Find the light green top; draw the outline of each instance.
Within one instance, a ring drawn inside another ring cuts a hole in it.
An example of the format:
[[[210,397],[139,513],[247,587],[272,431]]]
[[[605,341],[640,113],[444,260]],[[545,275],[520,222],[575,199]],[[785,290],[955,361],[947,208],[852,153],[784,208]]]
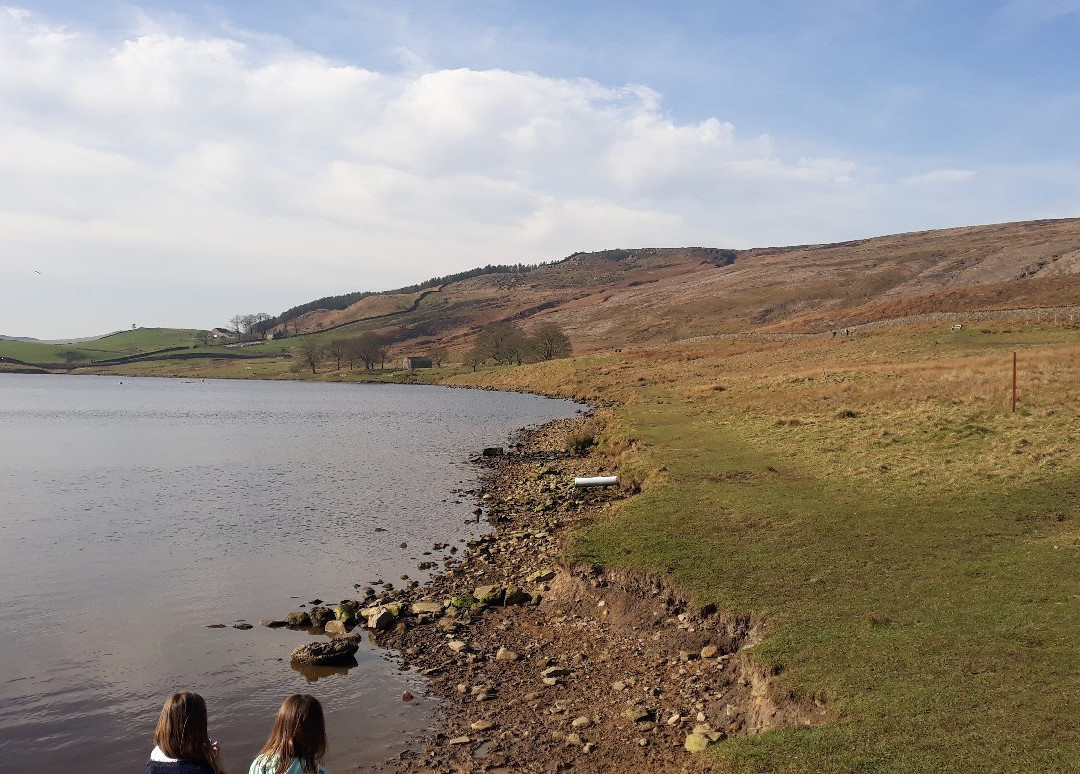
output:
[[[278,762],[276,757],[260,755],[252,763],[249,770],[249,774],[277,774],[277,768]],[[289,767],[285,770],[284,774],[309,774],[304,771],[298,758],[293,758],[290,762]],[[318,774],[329,774],[322,765],[318,765]]]

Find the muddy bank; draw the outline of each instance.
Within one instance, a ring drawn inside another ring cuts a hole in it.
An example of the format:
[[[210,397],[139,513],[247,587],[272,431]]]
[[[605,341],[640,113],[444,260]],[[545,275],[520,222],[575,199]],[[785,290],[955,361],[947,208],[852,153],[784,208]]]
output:
[[[824,707],[799,704],[775,694],[768,675],[753,667],[741,650],[761,640],[762,621],[710,609],[695,609],[656,578],[586,566],[564,566],[558,561],[573,530],[601,516],[610,502],[623,496],[617,489],[574,489],[572,477],[616,472],[597,469],[598,462],[564,453],[565,439],[575,420],[564,420],[521,434],[518,445],[506,455],[477,458],[488,468],[481,496],[483,515],[495,531],[469,543],[461,556],[446,560],[445,572],[421,588],[384,592],[357,612],[378,644],[400,651],[405,667],[425,673],[431,693],[442,698],[441,726],[381,768],[403,772],[424,771],[706,771],[708,759],[694,753],[725,739],[781,726],[817,723],[825,717]]]

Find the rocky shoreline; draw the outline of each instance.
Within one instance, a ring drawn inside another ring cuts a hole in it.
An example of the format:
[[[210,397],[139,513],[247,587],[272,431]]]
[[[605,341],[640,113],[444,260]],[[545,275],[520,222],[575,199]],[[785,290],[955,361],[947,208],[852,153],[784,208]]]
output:
[[[708,757],[697,754],[725,739],[781,726],[812,724],[824,720],[826,709],[775,696],[769,678],[739,653],[761,638],[761,623],[750,617],[727,616],[711,607],[695,609],[656,578],[560,562],[573,531],[601,516],[611,501],[625,496],[617,488],[575,489],[573,477],[616,472],[597,470],[599,461],[566,452],[566,437],[582,420],[561,420],[521,433],[510,453],[476,457],[487,468],[481,491],[481,512],[494,531],[468,543],[464,552],[446,559],[444,571],[422,587],[366,589],[364,598],[292,613],[289,625],[322,627],[331,637],[300,646],[292,653],[295,663],[352,664],[363,629],[378,645],[399,651],[405,669],[417,669],[427,678],[428,692],[441,698],[440,727],[379,769],[398,771],[708,771]]]

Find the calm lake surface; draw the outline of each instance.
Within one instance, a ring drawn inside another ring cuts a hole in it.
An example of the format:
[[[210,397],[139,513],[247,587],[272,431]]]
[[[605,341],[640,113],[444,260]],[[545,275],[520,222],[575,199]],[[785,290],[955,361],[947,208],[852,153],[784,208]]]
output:
[[[209,701],[211,735],[219,740],[230,771],[244,771],[267,735],[278,704],[290,692],[313,692],[327,708],[331,772],[365,767],[397,754],[430,719],[433,705],[422,699],[406,706],[399,698],[403,689],[422,694],[421,677],[398,669],[392,655],[366,644],[357,655],[357,668],[302,673],[290,667],[289,652],[312,635],[257,626],[260,618],[276,618],[315,598],[334,601],[358,596],[353,584],[428,577],[416,569],[418,561],[445,559],[445,550],[424,556],[436,544],[478,535],[483,525],[466,525],[476,502],[461,491],[476,486],[478,470],[465,459],[483,446],[503,444],[515,429],[575,414],[575,404],[532,396],[416,386],[14,375],[0,375],[0,760],[5,771],[141,771],[150,751],[153,726],[165,697],[179,689],[196,690]],[[205,628],[244,620],[256,625],[250,630]]]

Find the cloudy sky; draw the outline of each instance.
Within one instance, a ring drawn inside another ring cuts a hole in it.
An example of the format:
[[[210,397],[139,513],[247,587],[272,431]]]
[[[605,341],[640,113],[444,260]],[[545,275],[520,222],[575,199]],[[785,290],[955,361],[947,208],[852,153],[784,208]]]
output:
[[[219,2],[41,0],[0,7],[0,334],[46,337],[84,336],[139,324],[210,328],[237,313],[279,311],[317,297],[360,289],[386,289],[491,262],[534,262],[609,247],[701,245],[739,247],[834,241],[910,230],[1080,214],[1080,0],[664,0],[473,0],[223,0]]]

